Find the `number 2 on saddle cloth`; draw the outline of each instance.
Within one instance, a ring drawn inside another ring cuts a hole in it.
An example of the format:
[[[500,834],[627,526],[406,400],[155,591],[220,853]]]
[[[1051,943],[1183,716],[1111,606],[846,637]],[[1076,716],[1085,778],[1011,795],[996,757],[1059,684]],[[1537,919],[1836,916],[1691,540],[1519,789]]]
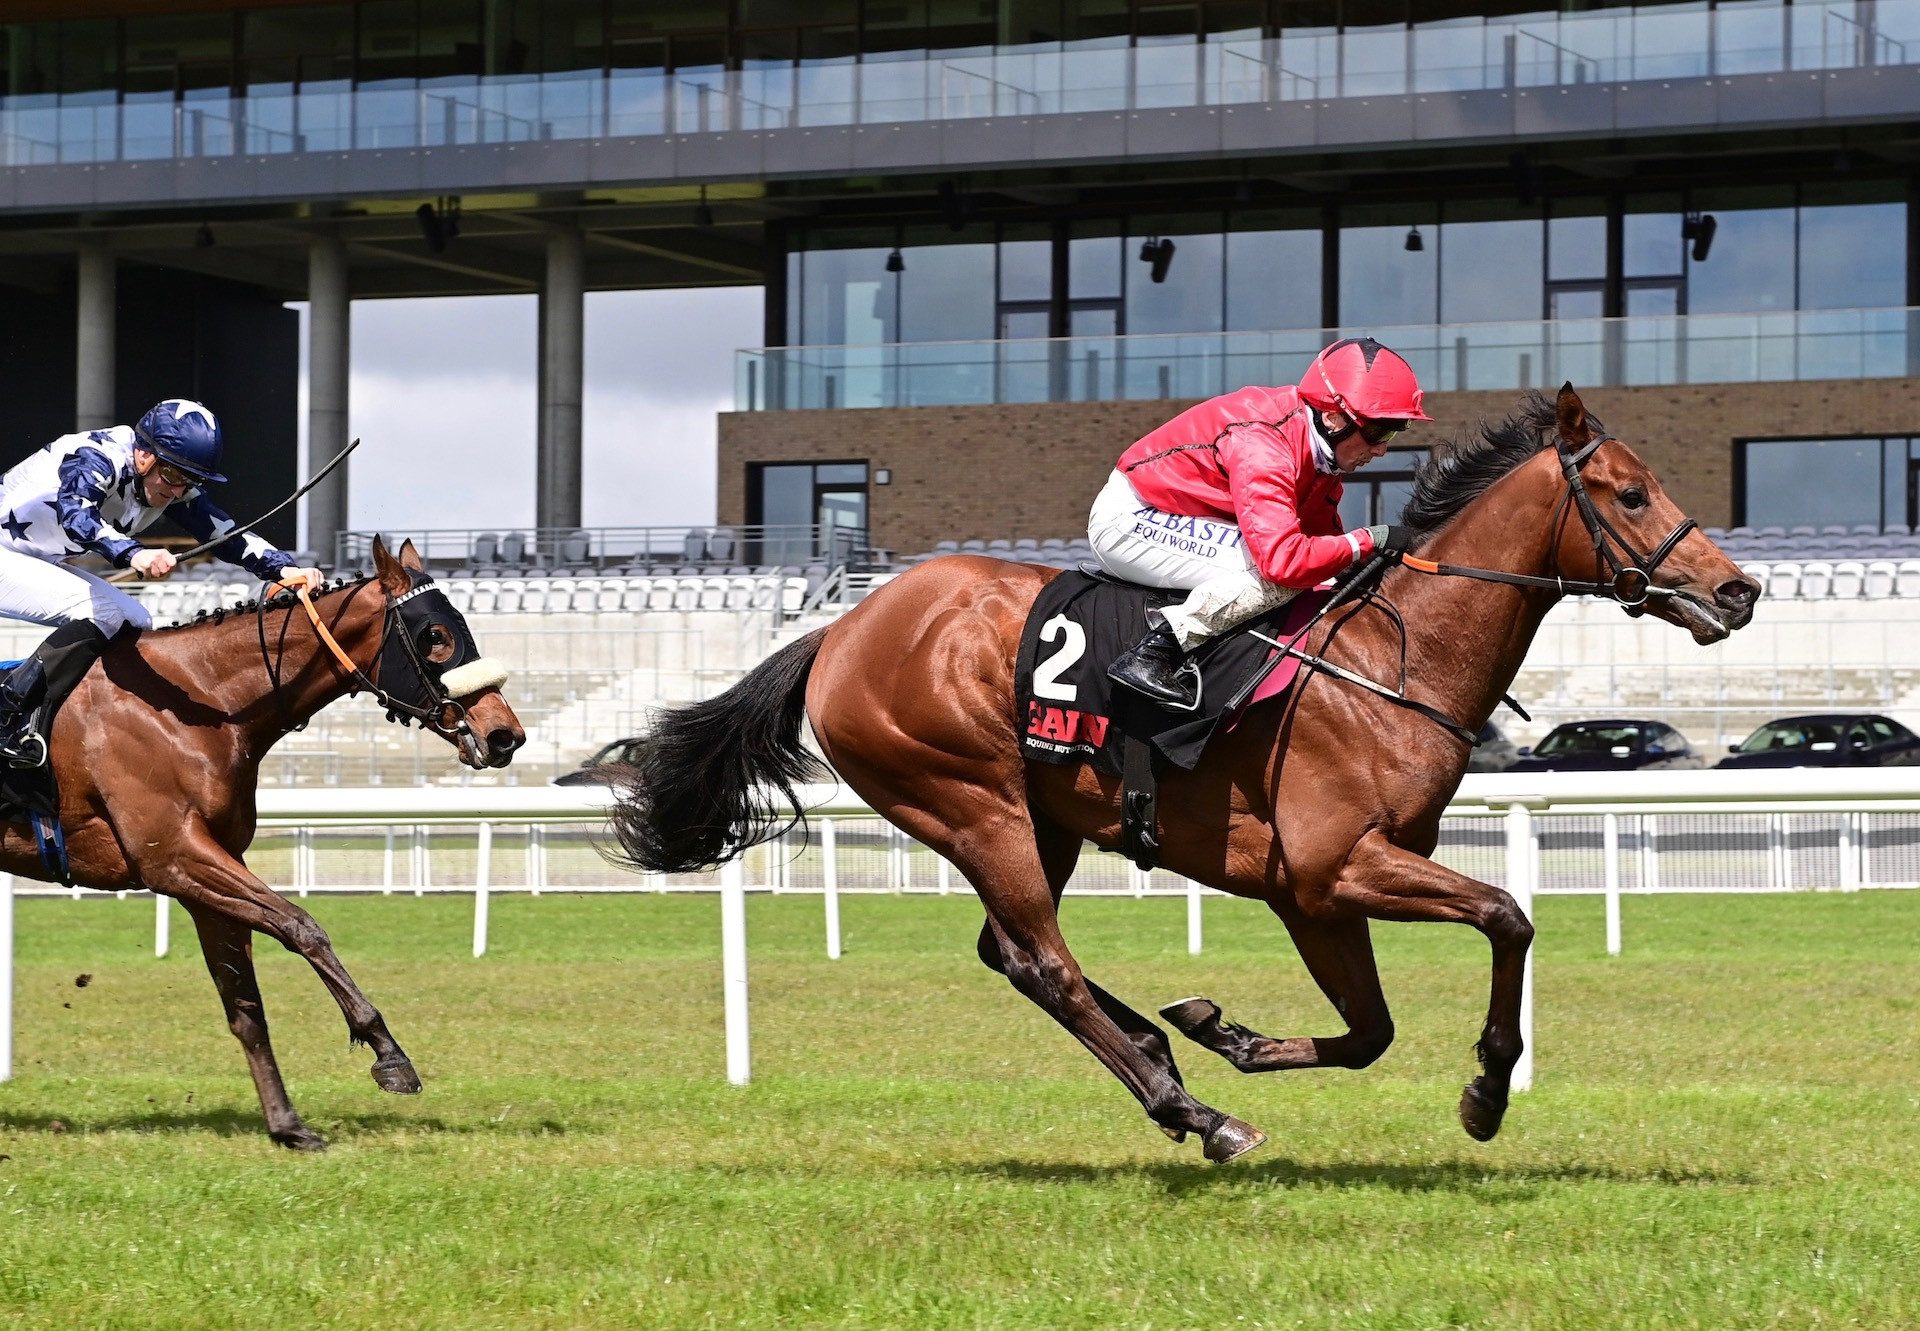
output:
[[[1286,692],[1302,663],[1297,656],[1277,655],[1267,636],[1285,641],[1311,623],[1332,593],[1312,590],[1202,646],[1195,655],[1197,698],[1193,709],[1167,709],[1113,684],[1107,676],[1108,665],[1144,633],[1148,611],[1183,599],[1185,592],[1141,587],[1070,570],[1043,587],[1024,624],[1014,678],[1023,754],[1032,761],[1063,765],[1086,761],[1123,780],[1122,851],[1143,869],[1157,864],[1156,763],[1163,760],[1189,771],[1198,763],[1210,738],[1252,703]]]

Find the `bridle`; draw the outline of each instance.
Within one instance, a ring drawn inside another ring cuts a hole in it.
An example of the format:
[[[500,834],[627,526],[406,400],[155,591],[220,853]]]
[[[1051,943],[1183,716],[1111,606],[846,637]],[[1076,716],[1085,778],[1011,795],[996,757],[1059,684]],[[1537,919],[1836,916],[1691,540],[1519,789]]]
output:
[[[1686,599],[1711,610],[1699,597],[1687,591],[1653,585],[1652,576],[1698,523],[1686,516],[1650,553],[1644,555],[1595,507],[1580,468],[1603,445],[1618,439],[1603,434],[1576,450],[1556,430],[1554,444],[1566,486],[1550,524],[1556,536],[1563,529],[1569,510],[1577,512],[1593,543],[1597,566],[1611,575],[1605,580],[1570,580],[1558,575],[1532,575],[1431,561],[1408,555],[1379,555],[1351,573],[1307,622],[1284,641],[1251,629],[1249,633],[1275,649],[1277,654],[1238,692],[1229,709],[1243,704],[1282,656],[1297,657],[1304,665],[1378,694],[1435,722],[1472,747],[1477,735],[1436,708],[1406,694],[1406,626],[1396,610],[1378,594],[1375,573],[1396,561],[1421,574],[1459,577],[1613,600],[1635,617],[1644,613],[1651,597]],[[1399,629],[1401,644],[1400,687],[1396,689],[1302,650],[1299,645],[1329,611],[1344,603],[1349,593],[1384,610]],[[1531,718],[1511,696],[1502,699],[1525,721]]]
[[[1609,576],[1603,581],[1570,580],[1558,575],[1531,575],[1430,561],[1403,554],[1398,562],[1417,572],[1442,576],[1455,576],[1549,590],[1570,595],[1593,595],[1618,602],[1632,615],[1643,614],[1651,597],[1688,599],[1704,605],[1697,596],[1683,590],[1654,585],[1652,576],[1698,523],[1685,516],[1651,552],[1643,555],[1595,506],[1580,468],[1602,445],[1618,440],[1612,435],[1599,436],[1576,451],[1557,431],[1553,440],[1566,486],[1551,522],[1556,534],[1563,528],[1569,508],[1577,512],[1592,541],[1597,568],[1604,568]]]
[[[378,661],[381,678],[398,684],[392,689],[375,682],[340,645],[321,618],[306,586],[294,590],[317,634],[348,678],[350,695],[369,692],[385,711],[388,719],[409,726],[416,721],[484,763],[485,752],[455,691],[465,695],[505,681],[505,671],[480,655],[469,630],[431,578],[409,571],[410,589],[397,597],[386,593]],[[419,630],[436,623],[451,634],[456,649],[446,663],[432,664],[421,654],[412,620],[420,620]],[[266,649],[264,619],[268,598],[261,598],[263,653]],[[449,616],[443,619],[430,613],[443,605]]]

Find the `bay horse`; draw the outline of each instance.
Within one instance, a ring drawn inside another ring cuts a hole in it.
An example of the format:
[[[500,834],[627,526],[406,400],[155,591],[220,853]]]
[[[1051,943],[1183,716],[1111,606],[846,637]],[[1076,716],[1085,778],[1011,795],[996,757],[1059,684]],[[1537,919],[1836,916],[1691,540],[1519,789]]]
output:
[[[1421,533],[1416,553],[1385,571],[1372,594],[1338,604],[1310,631],[1304,650],[1384,686],[1405,679],[1402,701],[1308,666],[1284,697],[1251,707],[1190,773],[1169,769],[1160,788],[1162,863],[1177,874],[1269,906],[1348,1029],[1331,1037],[1270,1038],[1223,1020],[1217,1004],[1197,997],[1161,1009],[1174,1028],[1245,1072],[1373,1064],[1394,1038],[1370,940],[1369,920],[1468,923],[1491,943],[1489,1010],[1476,1049],[1481,1069],[1461,1093],[1459,1119],[1478,1141],[1499,1131],[1519,1053],[1522,973],[1534,929],[1510,894],[1432,861],[1443,811],[1466,769],[1472,738],[1508,690],[1545,615],[1565,593],[1601,594],[1685,628],[1704,645],[1748,623],[1760,590],[1677,508],[1643,460],[1591,418],[1569,384],[1554,401],[1537,394],[1475,446],[1437,453],[1422,467],[1402,521]],[[1165,1032],[1085,977],[1062,937],[1056,907],[1085,840],[1110,851],[1121,842],[1120,781],[1086,766],[1027,765],[1021,754],[1012,677],[1023,621],[1052,570],[964,555],[931,560],[879,588],[837,622],[783,648],[722,696],[663,715],[631,764],[602,774],[621,790],[613,820],[625,861],[661,873],[711,866],[783,831],[801,816],[793,787],[817,772],[800,732],[807,720],[830,767],[883,817],[960,868],[986,907],[978,955],[1079,1040],[1138,1098],[1150,1119],[1177,1142],[1198,1133],[1207,1159],[1224,1163],[1265,1140],[1262,1132],[1195,1099],[1185,1088]]]
[[[462,761],[477,770],[505,766],[526,735],[500,691],[505,673],[479,656],[463,618],[427,578],[410,540],[396,557],[375,541],[375,576],[332,586],[304,603],[288,591],[177,627],[118,635],[61,707],[51,733],[48,760],[56,772],[71,873],[79,885],[104,890],[146,889],[179,900],[191,916],[230,1028],[244,1052],[272,1141],[293,1149],[324,1150],[326,1140],[303,1122],[290,1101],[272,1048],[252,954],[252,932],[261,932],[306,959],[341,1008],[352,1043],[373,1047],[372,1080],[389,1093],[417,1093],[420,1078],[381,1016],[348,973],[319,923],[252,873],[243,861],[256,829],[259,764],[277,742],[347,692],[370,691],[394,714],[418,720],[454,745]],[[0,830],[0,872],[45,878],[33,836],[17,822]]]

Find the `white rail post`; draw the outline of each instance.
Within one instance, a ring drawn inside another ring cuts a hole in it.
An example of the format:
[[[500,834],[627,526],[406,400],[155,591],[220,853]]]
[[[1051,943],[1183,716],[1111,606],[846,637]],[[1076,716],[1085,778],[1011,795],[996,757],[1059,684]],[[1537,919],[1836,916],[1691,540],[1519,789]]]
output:
[[[840,959],[842,952],[837,864],[836,834],[834,820],[824,817],[821,821],[821,840],[823,867],[823,896],[825,913],[826,946],[829,959]]]
[[[1507,846],[1507,889],[1530,922],[1533,916],[1533,871],[1535,826],[1531,811],[1522,803],[1508,805],[1506,820]],[[1523,1050],[1512,1071],[1510,1086],[1513,1091],[1528,1091],[1532,1086],[1534,1058],[1533,1025],[1533,955],[1530,947],[1523,968],[1519,1024]]]
[[[1843,891],[1857,891],[1860,886],[1857,863],[1853,853],[1855,822],[1855,816],[1851,811],[1840,814],[1838,831],[1839,885]]]
[[[391,895],[394,885],[395,847],[395,827],[389,826],[384,829],[383,876],[383,894]]]
[[[1603,814],[1603,843],[1605,859],[1605,891],[1606,945],[1608,954],[1616,956],[1621,953],[1621,891],[1619,862],[1619,826],[1617,813]]]
[[[937,886],[938,894],[944,896],[949,895],[951,891],[951,866],[945,856],[938,856],[937,861]]]
[[[747,1000],[748,996],[744,869],[737,856],[721,866],[721,913],[723,960],[723,988],[727,1078],[732,1085],[747,1085],[750,1079],[750,1054]]]
[[[1202,928],[1202,887],[1196,880],[1187,879],[1187,912],[1188,950],[1190,955],[1201,955],[1203,935]]]
[[[14,920],[14,881],[11,873],[0,873],[0,1083],[9,1080],[12,1075]]]
[[[490,877],[493,827],[489,821],[479,823],[474,908],[472,955],[477,958],[485,955],[487,950],[490,906]]]
[[[155,958],[164,958],[169,955],[170,945],[170,900],[167,896],[153,892],[155,903],[154,951]]]

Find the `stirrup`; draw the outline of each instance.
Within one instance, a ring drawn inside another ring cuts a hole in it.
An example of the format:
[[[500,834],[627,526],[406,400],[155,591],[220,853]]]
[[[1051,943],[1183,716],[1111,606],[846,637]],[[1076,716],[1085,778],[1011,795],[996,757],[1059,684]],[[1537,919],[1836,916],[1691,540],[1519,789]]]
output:
[[[30,770],[44,767],[48,760],[48,748],[45,738],[36,730],[29,730],[15,740],[0,745],[0,756],[4,756],[9,766],[16,769]]]

